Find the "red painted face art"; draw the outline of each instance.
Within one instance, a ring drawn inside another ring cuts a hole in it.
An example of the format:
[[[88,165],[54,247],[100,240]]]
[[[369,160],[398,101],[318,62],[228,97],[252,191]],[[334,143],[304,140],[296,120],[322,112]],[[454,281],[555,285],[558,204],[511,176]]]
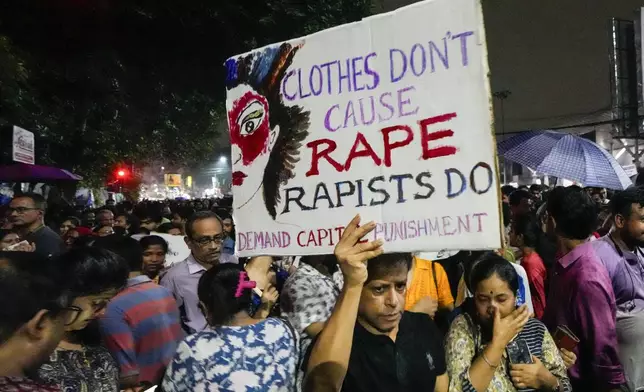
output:
[[[269,135],[270,131],[268,113],[268,103],[264,97],[254,92],[249,91],[233,103],[232,110],[228,113],[231,139],[231,143],[237,145],[241,151],[241,160],[244,166],[248,166],[259,156],[268,152],[269,144]]]

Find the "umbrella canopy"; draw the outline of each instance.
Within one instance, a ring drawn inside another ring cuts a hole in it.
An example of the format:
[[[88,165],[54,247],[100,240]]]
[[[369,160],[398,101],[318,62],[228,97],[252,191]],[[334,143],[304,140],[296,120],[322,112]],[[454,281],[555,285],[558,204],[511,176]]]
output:
[[[44,182],[61,180],[72,181],[79,181],[83,178],[66,170],[54,167],[37,165],[31,165],[20,163],[0,166],[0,182]]]
[[[599,187],[618,190],[623,190],[630,186],[632,182],[627,174],[610,153],[592,141],[574,135],[553,131],[529,131],[520,134],[498,143],[498,153],[508,160],[527,166],[539,173],[581,182],[584,186]]]

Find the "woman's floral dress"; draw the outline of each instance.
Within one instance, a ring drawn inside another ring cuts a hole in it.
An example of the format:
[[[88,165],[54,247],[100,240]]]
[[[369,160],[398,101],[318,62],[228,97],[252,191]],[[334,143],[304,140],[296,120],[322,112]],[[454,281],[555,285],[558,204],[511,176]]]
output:
[[[165,375],[162,385],[163,392],[222,391],[240,392],[279,391],[296,391],[297,368],[299,359],[299,349],[298,336],[287,321],[277,318],[269,318],[256,324],[238,327],[226,326],[210,328],[187,337],[179,346],[176,354]]]

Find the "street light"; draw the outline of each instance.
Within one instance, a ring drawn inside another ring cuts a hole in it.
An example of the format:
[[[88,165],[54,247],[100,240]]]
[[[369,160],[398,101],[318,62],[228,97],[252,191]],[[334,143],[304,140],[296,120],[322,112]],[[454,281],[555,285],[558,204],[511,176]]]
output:
[[[221,156],[219,160],[220,163],[225,164],[227,162],[227,158],[225,156]]]
[[[118,183],[119,187],[119,193],[122,193],[122,186],[124,181],[125,181],[128,174],[126,170],[124,169],[118,169],[116,172],[117,179],[116,183]]]

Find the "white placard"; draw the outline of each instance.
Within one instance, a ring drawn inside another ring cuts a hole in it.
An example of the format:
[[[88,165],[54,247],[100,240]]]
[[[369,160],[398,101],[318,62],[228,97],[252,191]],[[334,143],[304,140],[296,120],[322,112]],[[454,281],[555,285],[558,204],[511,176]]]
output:
[[[622,167],[626,173],[628,177],[632,177],[636,175],[637,175],[637,168],[634,164],[631,164],[627,165],[623,165]]]
[[[13,146],[12,151],[13,161],[28,164],[35,164],[35,147],[34,134],[31,132],[16,126],[13,126]]]
[[[159,236],[168,242],[168,252],[166,255],[165,267],[169,267],[174,264],[187,259],[191,252],[184,239],[184,236],[153,232],[149,235]],[[144,234],[136,234],[131,237],[139,241],[144,237],[149,236]]]
[[[234,209],[237,227],[236,247],[240,255],[307,255],[331,253],[345,226],[357,212],[365,222],[373,220],[379,224],[368,239],[383,238],[386,251],[439,251],[445,249],[491,249],[501,247],[495,152],[484,28],[480,0],[435,0],[418,3],[401,9],[231,58],[226,62],[227,109],[232,148]]]

